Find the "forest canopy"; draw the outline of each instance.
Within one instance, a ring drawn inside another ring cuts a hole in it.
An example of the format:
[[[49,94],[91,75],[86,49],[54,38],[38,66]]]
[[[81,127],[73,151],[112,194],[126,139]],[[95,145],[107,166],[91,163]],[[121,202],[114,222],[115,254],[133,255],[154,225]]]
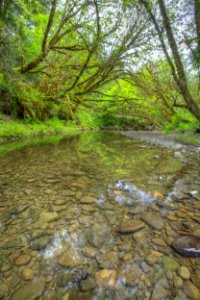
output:
[[[0,112],[13,118],[22,119],[44,120],[52,118],[82,122],[86,119],[95,119],[96,125],[103,126],[121,124],[141,128],[152,128],[165,126],[169,124],[200,122],[200,0],[120,0],[116,1],[100,0],[39,0],[5,0],[0,2]]]

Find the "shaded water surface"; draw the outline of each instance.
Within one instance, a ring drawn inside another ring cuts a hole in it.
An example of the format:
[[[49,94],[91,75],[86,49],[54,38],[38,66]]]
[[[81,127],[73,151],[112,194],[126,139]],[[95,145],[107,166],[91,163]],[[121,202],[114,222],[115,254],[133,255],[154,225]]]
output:
[[[41,299],[59,299],[63,300],[82,299],[154,299],[199,299],[200,281],[200,261],[197,257],[193,258],[181,256],[172,249],[171,244],[178,237],[184,235],[200,236],[200,200],[199,161],[191,157],[174,158],[174,151],[151,146],[130,138],[110,133],[90,133],[62,139],[58,144],[36,146],[9,153],[0,159],[0,299],[28,300]]]

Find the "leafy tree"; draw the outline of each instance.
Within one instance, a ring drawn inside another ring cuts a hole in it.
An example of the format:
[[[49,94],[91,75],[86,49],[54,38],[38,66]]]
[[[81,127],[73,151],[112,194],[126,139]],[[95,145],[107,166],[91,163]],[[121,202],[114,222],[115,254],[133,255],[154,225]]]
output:
[[[183,98],[185,102],[184,108],[185,107],[200,121],[200,109],[198,99],[194,99],[189,89],[188,82],[186,74],[186,69],[184,66],[183,59],[181,56],[180,50],[178,46],[178,41],[175,36],[171,22],[170,17],[165,4],[164,0],[158,0],[158,5],[160,14],[163,20],[160,23],[154,11],[152,3],[146,0],[142,0],[141,3],[143,4],[158,35],[161,46],[172,73],[172,75],[179,91]],[[197,34],[196,40],[198,43],[198,29]],[[198,3],[194,6],[198,9]],[[172,51],[170,56],[169,49]],[[194,21],[197,21],[196,17]],[[199,24],[197,23],[197,29]],[[177,10],[179,8],[176,6]]]

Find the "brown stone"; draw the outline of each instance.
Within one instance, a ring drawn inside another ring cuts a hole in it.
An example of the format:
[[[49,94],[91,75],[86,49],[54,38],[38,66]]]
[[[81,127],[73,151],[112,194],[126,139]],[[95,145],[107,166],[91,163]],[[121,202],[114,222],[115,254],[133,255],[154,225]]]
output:
[[[119,233],[125,234],[134,233],[144,228],[145,226],[146,225],[142,222],[138,220],[123,220],[120,225],[119,230],[118,228]]]
[[[34,271],[32,269],[28,268],[24,269],[23,269],[21,273],[21,276],[23,280],[27,281],[28,280],[32,280],[34,276]]]
[[[25,255],[22,255],[18,257],[15,259],[15,263],[17,266],[26,265],[31,261],[31,255],[27,254],[23,254]]]
[[[95,278],[96,280],[96,284],[101,287],[106,288],[114,288],[116,284],[116,282],[117,274],[115,270],[112,270],[104,269],[96,273]]]
[[[189,269],[187,267],[183,266],[181,266],[178,270],[177,272],[180,277],[185,280],[189,280],[191,275]]]
[[[138,274],[138,270],[135,270],[134,267],[129,267],[125,266],[124,268],[122,267],[119,273],[119,277],[123,283],[124,282],[127,286],[128,285],[133,287],[137,285],[138,281],[137,282]]]
[[[184,256],[193,257],[200,257],[200,238],[195,236],[191,236],[187,235],[189,236],[181,236],[174,240],[172,244],[173,249]]]
[[[200,298],[200,293],[198,289],[194,284],[189,281],[187,281],[184,283],[183,290],[187,297],[188,297],[192,300],[199,300]]]

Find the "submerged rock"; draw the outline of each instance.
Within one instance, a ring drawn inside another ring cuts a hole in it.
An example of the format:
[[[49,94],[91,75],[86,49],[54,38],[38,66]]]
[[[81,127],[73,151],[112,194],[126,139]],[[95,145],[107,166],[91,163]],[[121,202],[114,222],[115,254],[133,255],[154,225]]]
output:
[[[18,289],[15,293],[12,298],[14,300],[35,300],[39,298],[42,294],[45,288],[45,283],[43,280],[39,280],[37,281],[24,286],[23,287]]]
[[[96,286],[95,280],[91,277],[88,277],[88,278],[80,282],[82,283],[80,285],[81,291],[85,292],[83,291],[86,291],[91,290],[95,288]]]
[[[178,237],[172,244],[172,248],[179,253],[184,256],[191,257],[200,257],[200,238],[195,236],[180,236],[182,237]]]
[[[118,264],[119,257],[118,256],[118,252],[116,251],[110,251],[102,255],[98,255],[96,258],[98,263],[100,267],[101,268],[110,269],[114,267]]]
[[[145,224],[142,222],[138,220],[123,220],[120,225],[119,229],[118,230],[119,233],[126,234],[133,233],[138,231],[144,228]]]
[[[95,257],[97,252],[97,249],[93,247],[89,246],[85,246],[82,250],[82,252],[85,256],[90,257]]]
[[[165,300],[169,299],[168,296],[168,284],[166,278],[161,278],[156,284],[151,297],[151,300]]]
[[[34,272],[33,269],[27,268],[26,268],[22,270],[21,275],[22,279],[26,281],[28,280],[32,280],[34,276]]]
[[[189,281],[187,281],[184,283],[183,290],[187,297],[188,297],[193,300],[199,300],[200,298],[200,293],[198,289],[194,284]]]
[[[41,237],[37,239],[36,239],[33,241],[32,242],[31,248],[34,250],[40,250],[44,248],[49,244],[50,240],[50,238],[48,237]]]
[[[7,293],[9,290],[8,286],[6,284],[2,283],[0,283],[0,299],[4,299],[4,297]]]
[[[97,272],[95,277],[97,285],[104,288],[114,288],[116,284],[116,280],[117,274],[115,270],[112,270],[104,269],[98,272]]]
[[[157,251],[153,251],[155,250],[151,251],[148,255],[147,254],[146,261],[148,264],[149,265],[151,266],[155,264],[159,261],[163,254]]]
[[[59,264],[64,267],[68,268],[75,267],[79,265],[84,264],[84,261],[79,257],[77,253],[71,249],[68,249],[59,256],[58,260],[58,264]]]
[[[40,214],[40,218],[41,222],[47,223],[45,222],[50,222],[54,221],[58,219],[58,214],[55,212],[43,212]]]
[[[177,270],[179,268],[179,264],[174,258],[166,256],[165,256],[161,258],[161,263],[163,267],[166,270],[164,271],[169,271],[173,272]]]
[[[12,239],[4,243],[0,243],[0,248],[6,249],[13,248],[18,249],[24,247],[26,245],[25,241],[21,238],[14,238],[16,239]]]
[[[185,280],[189,280],[191,275],[190,276],[190,272],[188,268],[184,266],[181,266],[178,270],[177,272],[180,277]]]
[[[22,255],[18,257],[15,259],[15,263],[17,266],[26,265],[30,262],[31,258],[31,255],[27,254],[23,254],[25,255]]]
[[[183,285],[183,279],[180,277],[175,273],[173,277],[173,284],[176,289],[182,289]]]
[[[144,212],[143,214],[142,212],[141,220],[143,221],[149,226],[153,229],[157,230],[161,230],[163,228],[164,224],[164,222],[162,218],[157,214],[150,212]]]
[[[109,240],[110,232],[109,227],[104,224],[94,224],[87,233],[86,236],[88,243],[93,246],[99,248],[105,243]]]
[[[80,199],[80,203],[83,204],[92,204],[96,202],[96,198],[93,196],[87,195],[89,196],[85,196]]]
[[[56,282],[59,287],[65,287],[72,278],[72,274],[69,272],[65,272],[59,271],[59,273],[58,273],[56,278]]]
[[[135,266],[131,266],[132,265],[128,266],[122,266],[119,272],[119,277],[122,282],[127,285],[133,287],[137,285],[139,276],[138,268]]]

